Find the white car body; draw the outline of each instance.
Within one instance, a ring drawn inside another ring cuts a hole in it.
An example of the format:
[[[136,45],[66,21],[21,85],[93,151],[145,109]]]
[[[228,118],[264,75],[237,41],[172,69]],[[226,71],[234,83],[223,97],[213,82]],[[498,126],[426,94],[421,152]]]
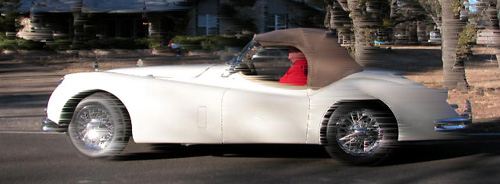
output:
[[[47,110],[48,118],[60,123],[64,107],[69,100],[85,92],[104,91],[112,94],[123,102],[130,114],[134,140],[139,143],[205,143],[210,144],[233,143],[275,143],[320,144],[320,130],[325,114],[332,105],[341,100],[381,100],[389,106],[396,116],[399,126],[399,141],[450,139],[445,133],[434,131],[434,120],[457,117],[458,115],[446,102],[447,95],[446,91],[431,89],[400,76],[387,73],[366,71],[353,74],[322,89],[312,89],[305,87],[295,87],[263,82],[258,82],[239,73],[223,77],[229,65],[180,65],[178,66],[160,66],[111,70],[106,72],[83,73],[67,75],[64,80],[51,96]]]
[[[340,47],[323,44],[317,47],[300,42],[278,42],[289,39],[277,38],[274,34],[287,35],[279,31],[266,35],[279,41],[269,41],[257,35],[254,39],[265,45],[295,46],[306,54],[309,63],[308,86],[293,86],[259,78],[236,69],[242,63],[240,55],[238,62],[230,64],[210,64],[159,66],[116,69],[108,71],[72,74],[66,76],[50,97],[47,110],[48,119],[59,127],[67,127],[74,118],[75,109],[82,100],[96,92],[110,94],[122,103],[130,117],[132,135],[136,143],[222,144],[306,144],[327,145],[327,126],[334,111],[338,107],[351,102],[361,103],[374,101],[383,103],[397,121],[397,141],[418,141],[452,139],[457,137],[445,130],[461,129],[464,123],[470,122],[457,114],[447,102],[447,91],[432,89],[390,72],[371,70],[364,70]],[[324,31],[304,29],[295,29],[290,32],[306,35],[325,35]],[[358,127],[350,134],[341,139],[356,136],[358,131],[368,131]],[[85,127],[95,129],[95,124],[102,121],[93,120]],[[323,48],[338,49],[331,52],[318,52]],[[374,147],[378,147],[379,142],[373,142]],[[375,134],[384,134],[379,129]],[[49,123],[46,128],[54,127]],[[323,53],[335,55],[329,57]],[[442,122],[439,126],[435,122]],[[357,152],[353,152],[356,158]]]

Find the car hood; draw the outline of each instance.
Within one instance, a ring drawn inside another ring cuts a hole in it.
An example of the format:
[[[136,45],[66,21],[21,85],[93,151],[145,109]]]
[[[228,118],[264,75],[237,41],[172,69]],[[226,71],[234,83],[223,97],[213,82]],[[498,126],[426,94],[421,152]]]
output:
[[[109,70],[105,72],[124,74],[138,76],[150,76],[164,78],[194,78],[199,76],[212,67],[217,64],[199,64],[197,65],[175,65],[159,66],[141,67],[125,68]]]

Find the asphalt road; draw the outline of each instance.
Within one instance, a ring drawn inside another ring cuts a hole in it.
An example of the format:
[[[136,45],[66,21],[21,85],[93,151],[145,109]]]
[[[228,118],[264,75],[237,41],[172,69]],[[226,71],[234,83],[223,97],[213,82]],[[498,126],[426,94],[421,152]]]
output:
[[[78,156],[71,146],[65,134],[54,134],[30,132],[5,132],[0,132],[0,183],[377,183],[498,183],[500,179],[500,159],[498,143],[470,143],[451,146],[436,145],[428,146],[410,146],[402,149],[390,164],[379,166],[352,166],[341,164],[327,157],[321,147],[311,146],[278,145],[226,146],[193,146],[182,148],[173,146],[156,151],[152,145],[130,144],[124,155],[114,160],[91,160]]]
[[[40,130],[40,122],[45,116],[44,110],[51,93],[55,88],[60,78],[64,75],[63,71],[57,70],[47,67],[31,64],[22,63],[10,58],[0,58],[0,130],[13,130],[36,131]]]

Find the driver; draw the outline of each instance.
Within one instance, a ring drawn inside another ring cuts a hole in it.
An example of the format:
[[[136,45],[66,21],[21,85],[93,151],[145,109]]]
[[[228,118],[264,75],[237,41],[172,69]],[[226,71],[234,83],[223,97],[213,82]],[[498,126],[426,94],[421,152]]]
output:
[[[299,50],[295,48],[291,48],[293,49],[289,49],[289,54],[288,59],[292,61],[294,63],[293,64],[286,73],[279,81],[281,83],[285,83],[293,85],[302,86],[307,85],[307,81],[308,69],[307,61],[305,55]]]

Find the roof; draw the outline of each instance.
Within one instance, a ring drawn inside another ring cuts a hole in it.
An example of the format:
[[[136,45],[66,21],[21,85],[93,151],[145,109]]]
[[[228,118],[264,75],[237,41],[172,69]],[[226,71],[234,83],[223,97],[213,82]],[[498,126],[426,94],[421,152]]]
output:
[[[81,11],[85,13],[131,13],[154,12],[174,11],[179,10],[189,9],[191,7],[185,6],[180,6],[176,4],[189,1],[187,0],[82,0],[83,6]],[[71,7],[75,6],[78,1],[72,0],[20,0],[20,6],[17,11],[24,12],[30,12],[30,10],[37,12],[72,12]]]
[[[348,51],[337,43],[337,36],[326,29],[300,28],[293,29],[279,30],[255,35],[254,40],[265,46],[289,46],[297,48],[303,52],[308,61],[308,86],[313,87],[323,87],[343,78],[348,75],[361,71],[363,68],[349,55]]]

